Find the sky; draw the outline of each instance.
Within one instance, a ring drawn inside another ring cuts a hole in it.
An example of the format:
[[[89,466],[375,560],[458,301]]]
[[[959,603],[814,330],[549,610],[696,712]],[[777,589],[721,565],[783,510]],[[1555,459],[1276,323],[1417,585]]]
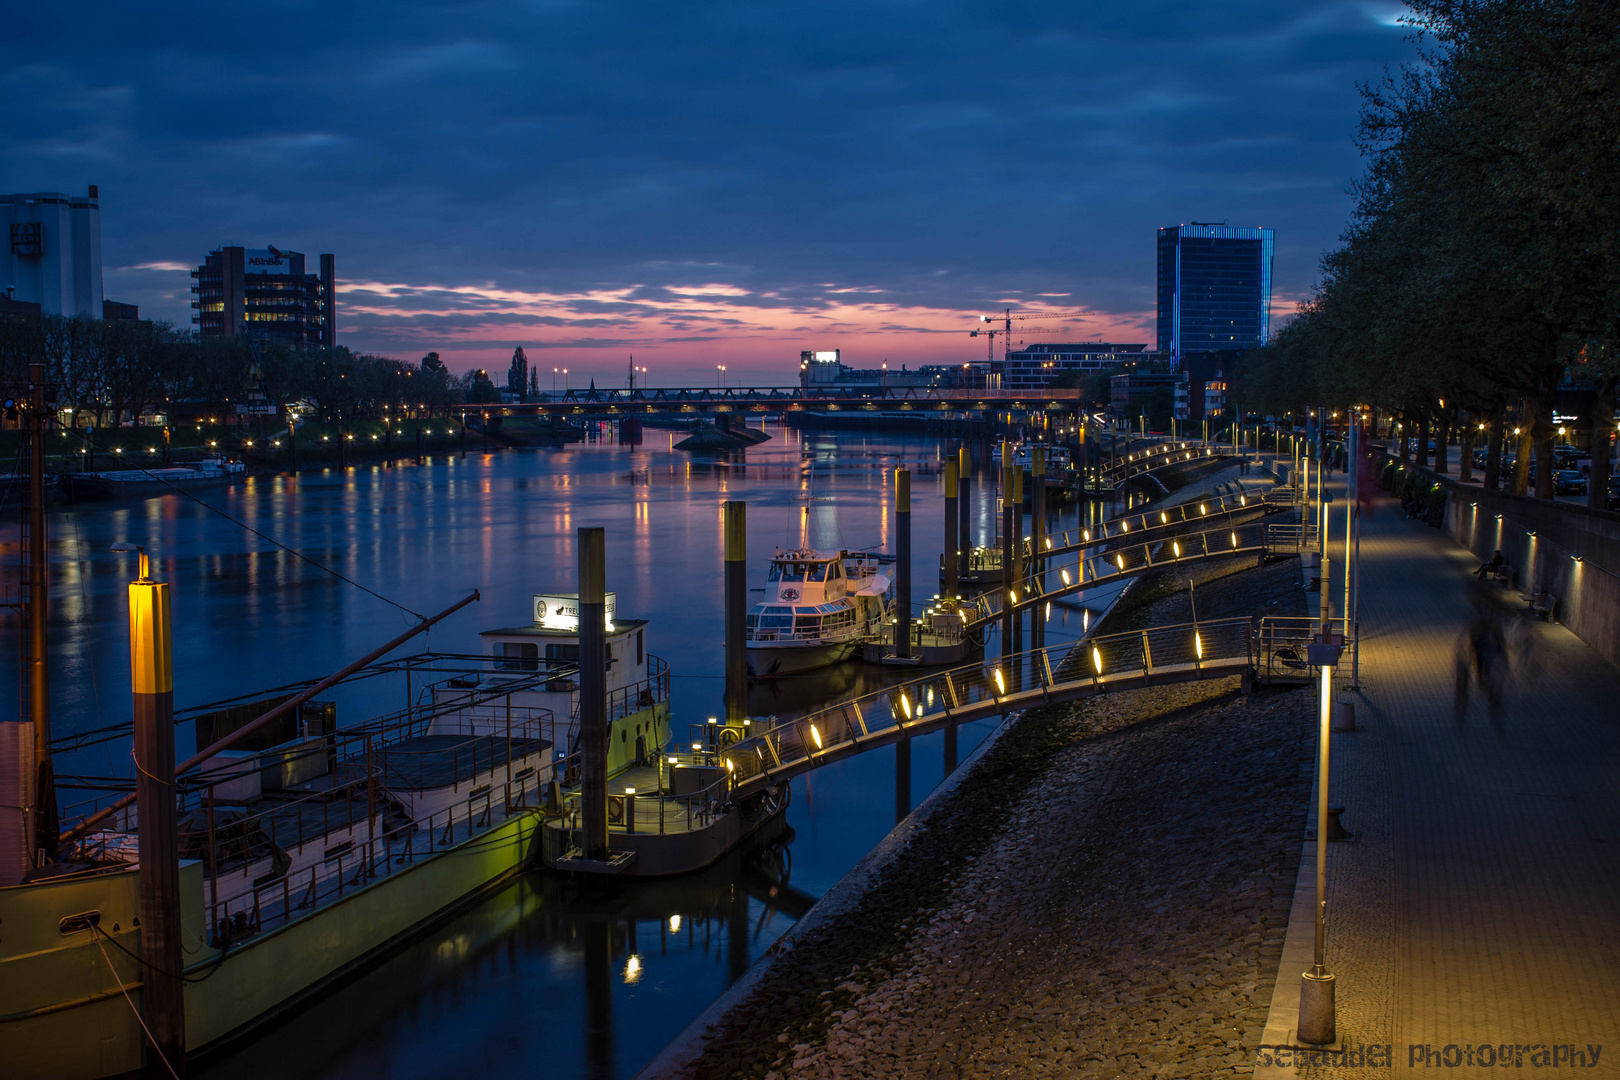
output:
[[[191,324],[189,270],[221,244],[336,253],[339,343],[414,361],[436,350],[454,367],[504,369],[520,344],[544,378],[622,386],[632,361],[651,385],[782,385],[795,382],[801,349],[840,349],[851,366],[960,363],[987,355],[977,317],[1003,309],[1084,316],[1027,321],[1019,341],[1153,342],[1156,229],[1193,220],[1275,228],[1273,325],[1306,296],[1349,211],[1359,87],[1414,57],[1398,3],[1327,0],[929,2],[563,2],[195,4],[81,3],[72,15],[36,1],[9,9],[0,42],[0,192],[100,190],[105,294],[184,328]]]

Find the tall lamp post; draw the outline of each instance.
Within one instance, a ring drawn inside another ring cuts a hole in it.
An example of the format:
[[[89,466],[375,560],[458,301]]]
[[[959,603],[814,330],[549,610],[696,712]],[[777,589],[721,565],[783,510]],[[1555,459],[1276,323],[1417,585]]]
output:
[[[1315,886],[1315,925],[1313,966],[1302,974],[1297,1032],[1300,1042],[1320,1046],[1334,1043],[1336,1037],[1335,978],[1325,966],[1326,857],[1329,818],[1328,807],[1332,702],[1332,675],[1341,653],[1343,638],[1332,633],[1331,595],[1327,586],[1329,567],[1325,553],[1321,565],[1322,597],[1320,633],[1307,648],[1307,663],[1319,672],[1318,772]]]

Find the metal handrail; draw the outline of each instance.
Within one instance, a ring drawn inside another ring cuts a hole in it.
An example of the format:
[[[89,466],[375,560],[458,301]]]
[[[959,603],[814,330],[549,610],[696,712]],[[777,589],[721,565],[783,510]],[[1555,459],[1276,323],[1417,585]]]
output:
[[[1030,650],[1001,663],[973,663],[919,678],[758,731],[717,755],[733,770],[734,785],[744,785],[796,761],[807,766],[834,745],[852,745],[924,721],[943,722],[964,709],[987,704],[1000,707],[1010,699],[1024,700],[1038,694],[1048,698],[1062,687],[1096,687],[1125,680],[1150,683],[1154,676],[1228,674],[1249,670],[1255,656],[1250,619],[1242,617],[1138,630],[1086,638],[1066,657],[1049,649]]]

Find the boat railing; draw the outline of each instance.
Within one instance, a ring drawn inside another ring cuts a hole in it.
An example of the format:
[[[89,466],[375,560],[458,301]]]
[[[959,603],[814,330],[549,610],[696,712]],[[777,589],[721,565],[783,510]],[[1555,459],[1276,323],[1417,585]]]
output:
[[[652,790],[608,788],[607,811],[608,829],[631,833],[654,833],[689,832],[708,827],[730,810],[733,775],[713,752],[695,751],[691,753],[666,754],[659,762],[660,787]],[[676,794],[662,790],[666,768],[672,783],[675,767],[708,767],[718,775],[697,791]],[[582,829],[582,792],[570,791],[563,798],[564,825],[573,832]]]
[[[531,773],[500,784],[489,784],[473,789],[466,800],[460,800],[419,820],[389,819],[376,807],[359,819],[367,834],[332,844],[318,863],[254,881],[227,893],[216,893],[217,879],[211,879],[205,902],[210,944],[223,949],[312,913],[324,905],[498,826],[516,814],[538,809],[542,797],[539,773]]]
[[[671,680],[669,665],[662,658],[648,655],[649,676],[645,679],[610,692],[607,699],[607,719],[609,723],[670,700]],[[578,704],[576,700],[571,713],[571,724],[577,724],[579,716]]]

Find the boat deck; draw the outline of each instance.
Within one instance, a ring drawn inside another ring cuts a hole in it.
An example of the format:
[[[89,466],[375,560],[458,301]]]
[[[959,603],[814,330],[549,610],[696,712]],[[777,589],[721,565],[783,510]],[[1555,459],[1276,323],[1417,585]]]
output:
[[[470,781],[479,773],[549,750],[552,746],[551,740],[493,735],[430,734],[406,739],[374,752],[373,759],[387,787],[399,790],[424,790],[450,786]]]
[[[614,774],[608,782],[610,832],[626,832],[627,793],[633,788],[633,831],[640,833],[669,834],[696,832],[709,828],[720,815],[718,804],[725,801],[724,797],[716,799],[712,791],[681,795],[661,794],[661,783],[670,779],[668,770],[650,766],[633,766]],[[567,812],[561,819],[553,819],[552,826],[577,830],[580,789],[574,786],[563,791]]]

